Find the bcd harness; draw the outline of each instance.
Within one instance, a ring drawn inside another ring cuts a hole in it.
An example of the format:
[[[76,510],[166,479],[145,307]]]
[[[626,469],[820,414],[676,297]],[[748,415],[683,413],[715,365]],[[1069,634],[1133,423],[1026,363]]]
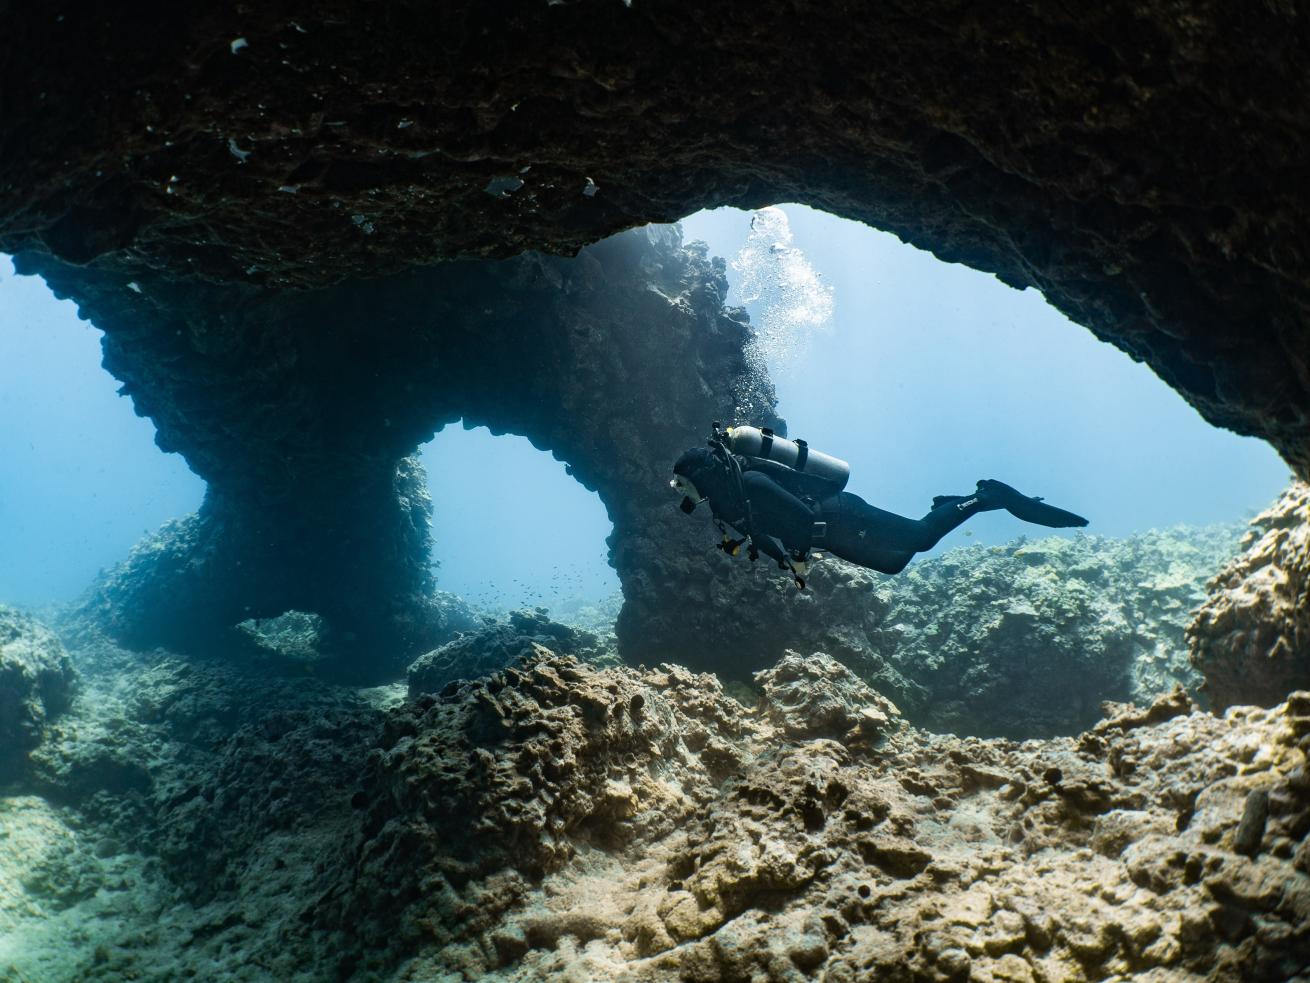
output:
[[[745,537],[732,539],[723,519],[717,512],[712,510],[713,522],[723,538],[717,546],[730,556],[738,556],[742,546],[747,544],[749,559],[753,562],[759,559],[760,551],[756,543],[751,501],[745,492],[740,461],[731,449],[728,433],[722,430],[719,421],[714,421],[708,443],[714,455],[725,467],[732,478],[736,493],[743,509],[743,514],[739,519],[727,519],[729,524],[744,531]],[[797,570],[796,564],[806,562],[807,554],[803,552],[791,551],[790,560],[784,552],[784,558],[778,561],[779,569],[789,570],[798,588],[804,590],[806,583],[801,572]],[[826,532],[826,522],[814,522],[814,539],[821,540]],[[772,431],[764,430],[767,437],[772,438]]]

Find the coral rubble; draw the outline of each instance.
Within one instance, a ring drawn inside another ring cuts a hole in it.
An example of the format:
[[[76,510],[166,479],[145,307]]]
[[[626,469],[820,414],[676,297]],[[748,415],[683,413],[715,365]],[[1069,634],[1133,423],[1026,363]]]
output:
[[[1282,701],[1290,690],[1310,688],[1310,486],[1297,481],[1267,510],[1252,520],[1244,551],[1220,572],[1210,584],[1210,595],[1186,630],[1192,663],[1205,679],[1205,691],[1218,709],[1244,702],[1268,707]]]

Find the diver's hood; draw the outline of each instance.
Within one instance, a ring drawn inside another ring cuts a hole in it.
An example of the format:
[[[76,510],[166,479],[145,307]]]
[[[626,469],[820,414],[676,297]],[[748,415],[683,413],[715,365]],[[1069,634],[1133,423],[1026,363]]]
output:
[[[693,448],[683,453],[674,464],[673,468],[674,474],[688,478],[694,483],[698,474],[702,475],[718,468],[719,464],[712,452],[705,448]]]

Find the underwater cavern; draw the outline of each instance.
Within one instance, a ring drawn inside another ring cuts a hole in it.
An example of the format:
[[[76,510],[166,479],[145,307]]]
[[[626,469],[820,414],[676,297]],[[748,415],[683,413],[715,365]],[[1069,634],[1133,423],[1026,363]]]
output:
[[[847,981],[1310,980],[1310,118],[1310,13],[1295,4],[841,4],[572,0],[467,4],[146,4],[7,4],[0,18],[0,250],[103,332],[103,363],[157,439],[205,482],[204,504],[147,536],[70,603],[35,610],[0,605],[0,980],[542,980]],[[1040,538],[931,555],[894,578],[825,557],[800,591],[787,577],[752,576],[676,507],[670,466],[718,420],[787,430],[787,407],[749,348],[756,328],[730,298],[727,266],[674,224],[703,209],[795,203],[854,220],[1018,289],[1033,287],[1069,319],[1148,367],[1213,426],[1269,442],[1294,475],[1290,487],[1240,531],[1154,529],[1127,537]],[[622,608],[569,622],[527,608],[490,618],[439,586],[430,522],[437,509],[418,449],[455,422],[526,437],[603,504]]]

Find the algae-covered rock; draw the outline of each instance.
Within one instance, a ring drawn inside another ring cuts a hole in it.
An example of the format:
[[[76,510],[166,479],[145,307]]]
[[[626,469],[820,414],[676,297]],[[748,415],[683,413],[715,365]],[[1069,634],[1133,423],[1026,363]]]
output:
[[[407,670],[410,697],[439,691],[450,682],[460,679],[476,679],[507,667],[522,657],[531,655],[538,645],[560,654],[572,655],[591,662],[616,661],[611,648],[596,634],[585,629],[552,621],[544,608],[511,612],[505,622],[492,622],[475,631],[468,632],[415,660]]]
[[[267,665],[75,649],[86,692],[32,756],[41,798],[10,798],[0,814],[0,966],[20,980],[91,981],[255,978],[311,983],[325,979],[405,979],[856,980],[1033,979],[1182,978],[1293,979],[1310,941],[1310,780],[1305,777],[1310,693],[1270,710],[1237,708],[1221,718],[1201,712],[1178,690],[1146,708],[1120,705],[1083,737],[1023,741],[933,735],[902,724],[871,689],[834,660],[791,655],[761,674],[755,709],[728,697],[717,678],[666,665],[654,670],[596,666],[539,648],[513,667],[384,709],[375,692],[277,674]],[[114,781],[109,755],[137,764],[139,782]],[[896,728],[873,739],[861,721],[872,708]]]
[[[1244,702],[1268,706],[1280,702],[1294,689],[1310,688],[1310,485],[1297,481],[1267,510],[1253,519],[1241,555],[1232,560],[1209,584],[1209,596],[1187,629],[1191,663],[1205,678],[1205,691],[1217,709]]]
[[[14,777],[28,752],[40,744],[48,722],[66,709],[71,701],[75,682],[73,666],[58,637],[39,622],[9,607],[0,606],[0,782]]]
[[[323,642],[327,629],[323,619],[316,614],[297,611],[289,611],[275,617],[262,619],[248,619],[236,625],[236,630],[247,638],[254,649],[265,657],[290,661],[305,664],[311,664],[323,658]]]

